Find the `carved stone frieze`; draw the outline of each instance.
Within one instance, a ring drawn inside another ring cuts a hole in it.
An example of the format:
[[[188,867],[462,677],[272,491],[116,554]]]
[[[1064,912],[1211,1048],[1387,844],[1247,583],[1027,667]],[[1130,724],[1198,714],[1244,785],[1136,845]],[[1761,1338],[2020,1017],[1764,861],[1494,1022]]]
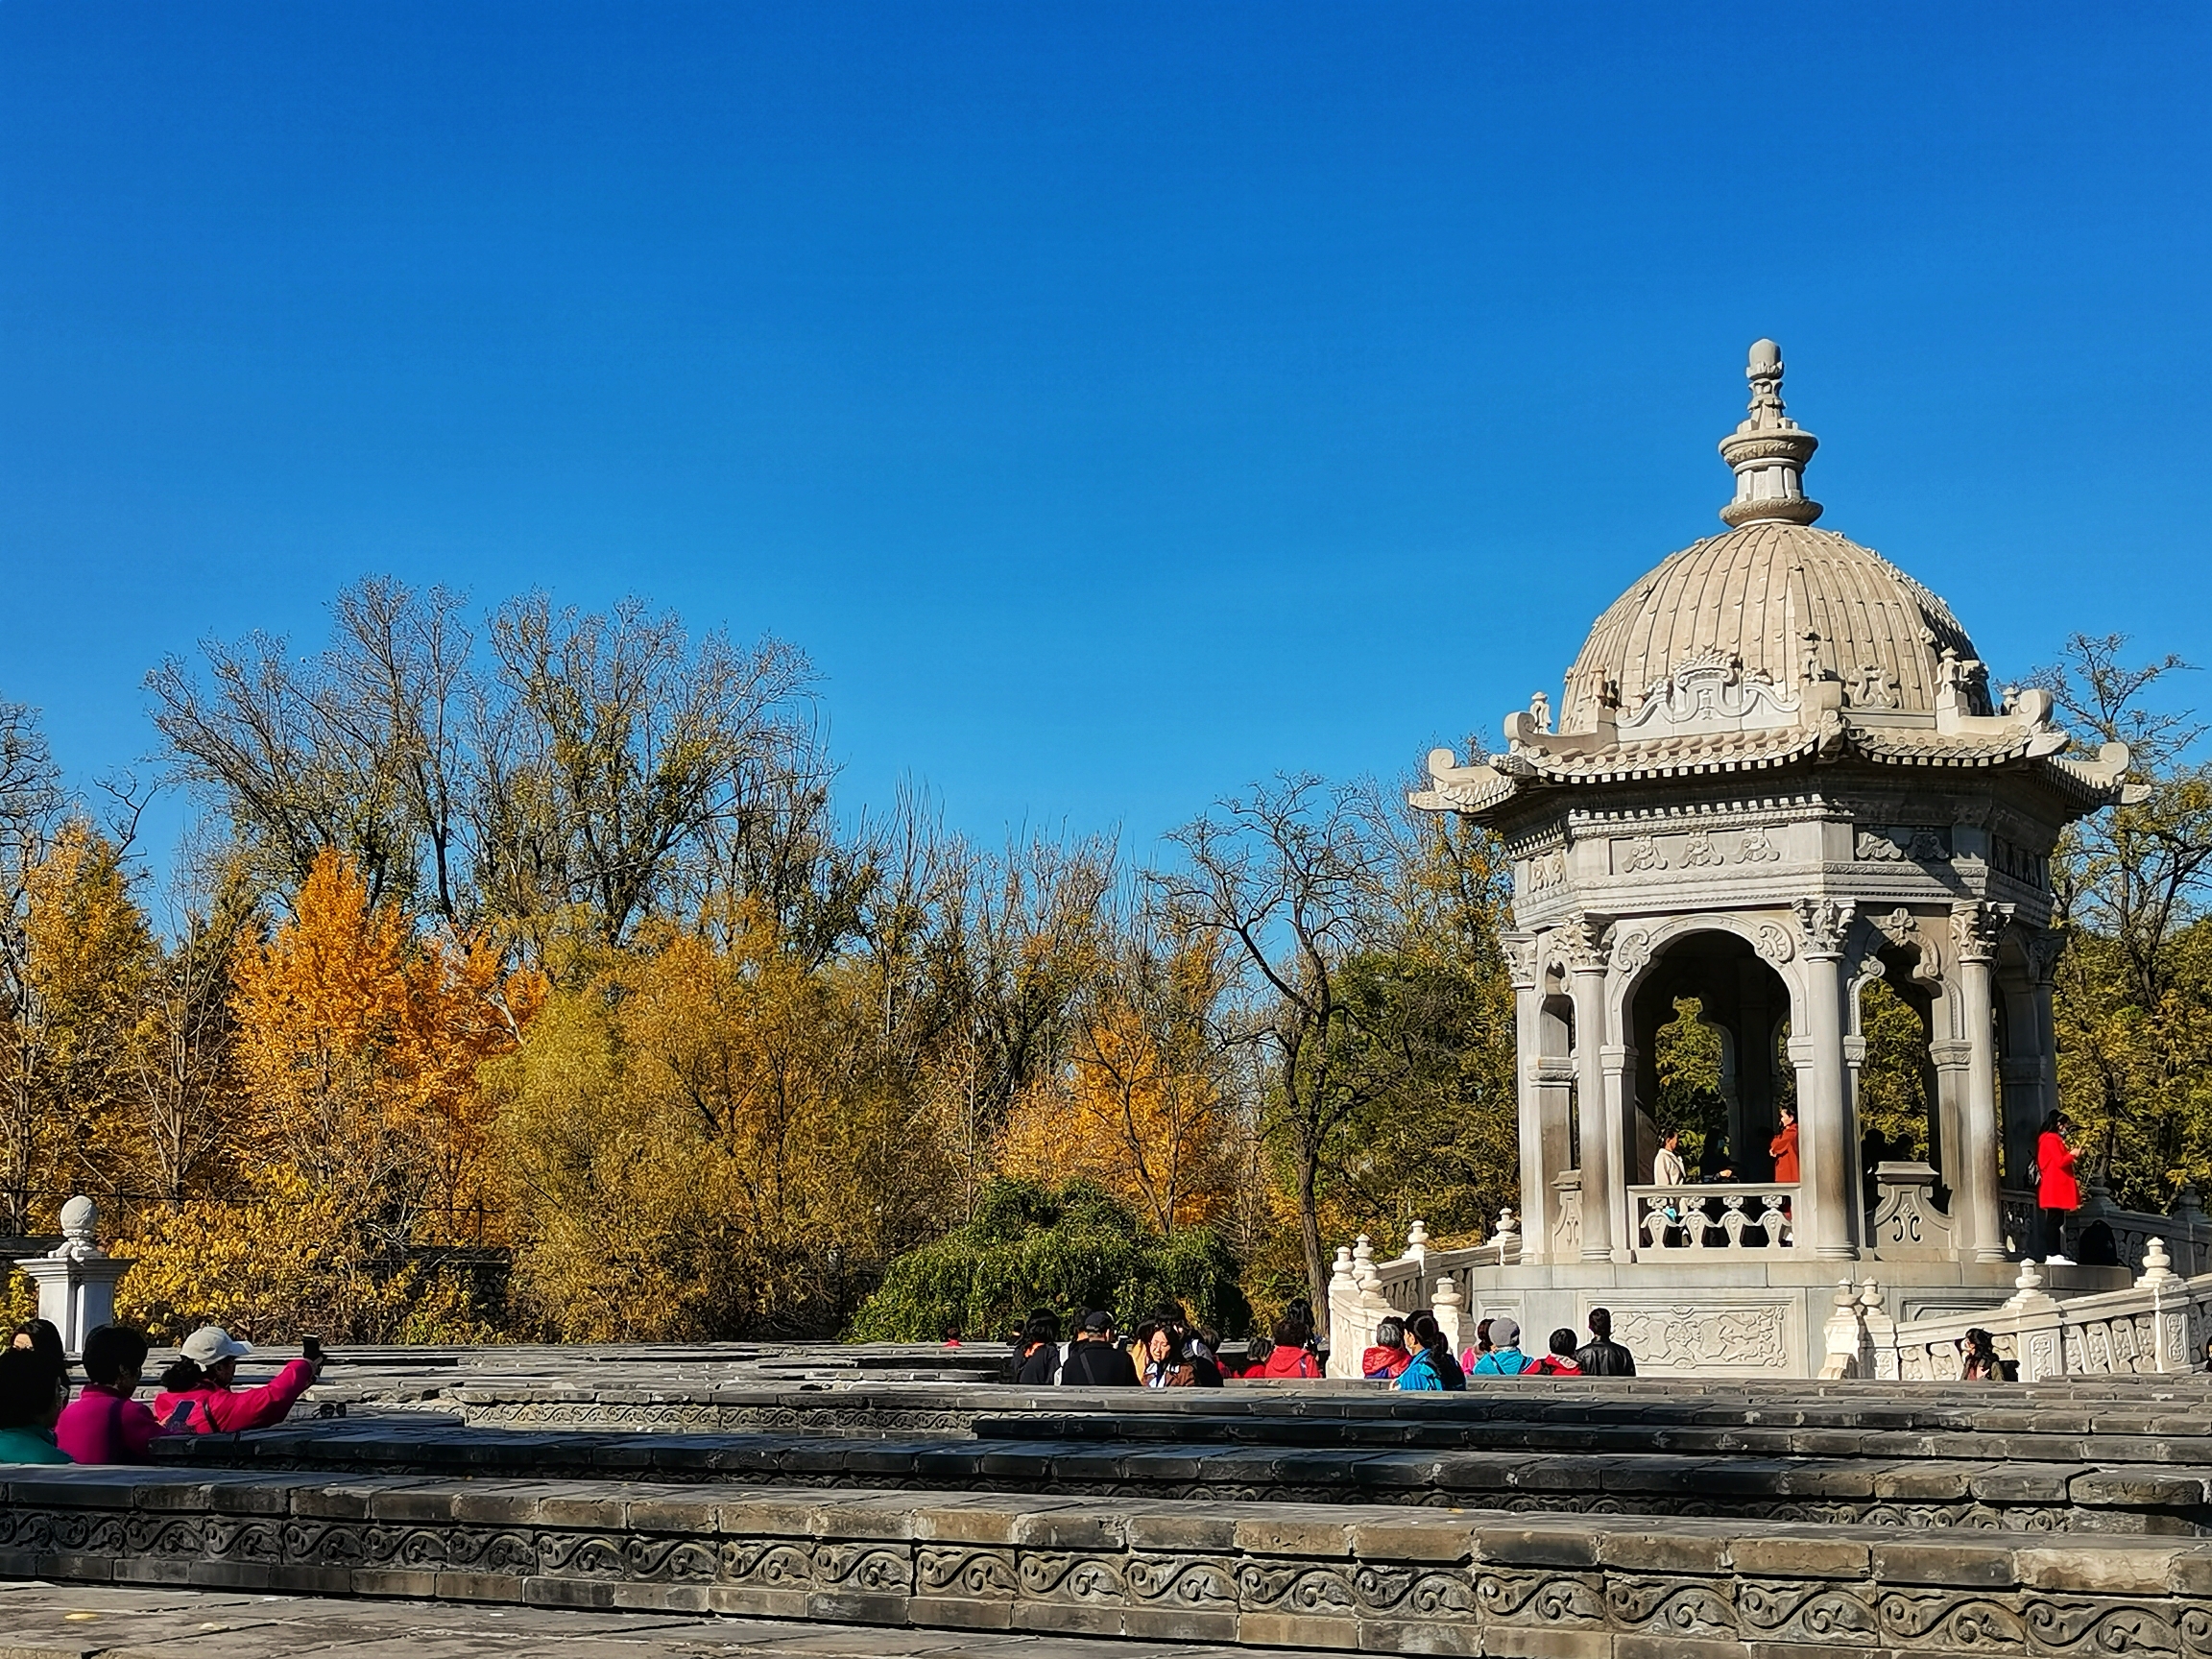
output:
[[[1765,828],[1754,826],[1743,832],[1739,848],[1739,860],[1747,864],[1781,861],[1781,852],[1776,848]]]
[[[1866,825],[1857,828],[1854,855],[1859,862],[1906,862],[1928,864],[1948,861],[1952,855],[1950,830],[1942,826],[1901,826]]]
[[[1798,724],[1801,705],[1795,689],[1779,687],[1767,675],[1745,672],[1740,661],[1716,651],[1703,651],[1684,658],[1638,698],[1635,708],[1619,725],[1623,741],[1641,741],[1665,736],[1710,734],[1787,727]]]

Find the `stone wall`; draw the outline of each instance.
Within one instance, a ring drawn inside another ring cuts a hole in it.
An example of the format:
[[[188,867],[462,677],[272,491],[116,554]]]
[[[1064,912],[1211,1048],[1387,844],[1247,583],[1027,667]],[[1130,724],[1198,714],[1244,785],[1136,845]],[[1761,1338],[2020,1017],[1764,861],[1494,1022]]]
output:
[[[1678,1521],[1660,1528],[1626,1517],[1536,1518],[1354,1507],[1172,1503],[986,1495],[823,1494],[689,1486],[376,1480],[56,1470],[10,1480],[0,1522],[0,1573],[80,1582],[187,1583],[278,1592],[419,1597],[523,1604],[723,1613],[945,1628],[1022,1629],[1384,1652],[1547,1655],[1551,1659],[1632,1659],[1789,1651],[1939,1654],[2212,1654],[2212,1546],[2143,1539],[2057,1546],[1987,1534],[1935,1538],[1882,1529]]]

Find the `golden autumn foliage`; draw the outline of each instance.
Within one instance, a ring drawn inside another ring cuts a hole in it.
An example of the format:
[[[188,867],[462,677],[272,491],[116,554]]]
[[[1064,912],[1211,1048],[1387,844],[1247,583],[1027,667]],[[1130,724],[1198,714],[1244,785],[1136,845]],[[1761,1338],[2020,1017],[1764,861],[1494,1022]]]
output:
[[[1010,1115],[999,1144],[999,1166],[1005,1174],[1051,1187],[1073,1179],[1092,1182],[1126,1204],[1163,1235],[1215,1220],[1230,1203],[1238,1174],[1236,1124],[1224,1091],[1221,1060],[1206,1027],[1206,1013],[1219,999],[1226,982],[1218,950],[1188,942],[1156,956],[1135,951],[1075,1025],[1065,1068],[1032,1087]]]
[[[373,904],[361,878],[336,853],[325,852],[295,897],[293,920],[239,950],[231,967],[239,1190],[148,1214],[129,1248],[140,1259],[123,1301],[164,1329],[229,1304],[242,1325],[286,1316],[355,1341],[404,1328],[429,1269],[421,1252],[497,1226],[486,1159],[490,1118],[474,1076],[481,1062],[511,1048],[545,993],[541,975],[507,972],[484,943],[419,937],[397,907]]]
[[[132,897],[114,846],[79,819],[63,823],[43,856],[25,871],[18,926],[11,930],[9,1016],[0,1062],[0,1180],[16,1231],[47,1218],[60,1201],[51,1194],[33,1195],[33,1173],[42,1166],[66,1168],[72,1183],[98,1189],[108,1184],[108,1137],[115,1107],[117,1049],[134,1018],[137,995],[155,953],[152,932]]]
[[[544,1329],[568,1339],[693,1338],[733,1330],[808,1330],[835,1317],[853,1263],[876,1260],[925,1208],[885,1214],[885,1203],[914,1184],[942,1184],[943,1171],[909,1098],[885,1073],[859,975],[809,966],[756,906],[744,912],[726,944],[665,927],[639,949],[613,956],[587,985],[555,996],[516,1054],[487,1069],[517,1235],[517,1296]]]

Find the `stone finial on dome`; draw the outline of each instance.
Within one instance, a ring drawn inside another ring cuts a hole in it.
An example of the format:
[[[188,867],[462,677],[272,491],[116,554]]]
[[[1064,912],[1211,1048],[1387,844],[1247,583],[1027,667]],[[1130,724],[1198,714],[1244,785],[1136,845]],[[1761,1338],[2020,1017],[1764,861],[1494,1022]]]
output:
[[[1787,418],[1781,393],[1784,366],[1778,345],[1764,338],[1751,345],[1746,375],[1752,391],[1747,418],[1719,445],[1720,454],[1737,475],[1736,496],[1719,515],[1731,528],[1764,520],[1809,525],[1820,516],[1822,507],[1803,494],[1801,471],[1817,446],[1817,439]]]

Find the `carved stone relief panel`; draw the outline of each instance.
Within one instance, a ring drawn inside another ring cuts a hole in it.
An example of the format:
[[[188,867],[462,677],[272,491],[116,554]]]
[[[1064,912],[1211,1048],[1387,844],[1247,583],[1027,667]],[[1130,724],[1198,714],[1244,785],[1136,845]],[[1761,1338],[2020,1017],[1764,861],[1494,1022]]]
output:
[[[1859,825],[1856,830],[1854,857],[1859,862],[1908,862],[1924,864],[1949,861],[1952,855],[1951,830],[1948,826]]]
[[[1708,873],[1741,866],[1754,868],[1781,863],[1783,855],[1776,834],[1764,825],[1738,829],[1719,826],[1702,826],[1678,833],[1640,832],[1609,838],[1609,872],[1615,876],[1649,876],[1667,872]]]
[[[1794,1375],[1790,1314],[1791,1303],[1774,1300],[1726,1299],[1697,1303],[1631,1304],[1617,1294],[1604,1302],[1612,1313],[1614,1337],[1632,1351],[1640,1373],[1682,1372]]]

